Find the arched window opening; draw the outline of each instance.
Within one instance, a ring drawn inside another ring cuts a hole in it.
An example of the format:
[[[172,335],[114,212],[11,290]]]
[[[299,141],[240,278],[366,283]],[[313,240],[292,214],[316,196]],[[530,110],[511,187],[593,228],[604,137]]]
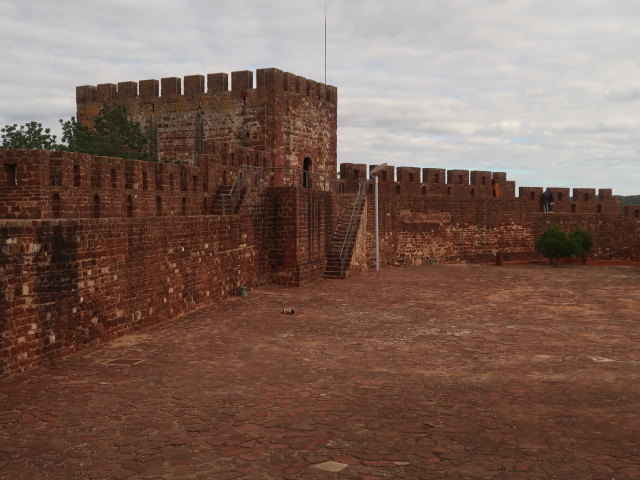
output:
[[[95,195],[93,198],[93,217],[96,218],[100,218],[101,214],[100,209],[100,199],[99,195]]]
[[[475,189],[473,188],[471,188],[470,193],[471,196],[475,196]]]
[[[152,114],[149,120],[149,154],[152,161],[157,162],[159,161],[159,152],[158,131],[157,126],[155,120],[155,116]]]
[[[78,165],[74,165],[73,167],[73,171],[74,187],[80,187],[81,185],[81,181],[80,166]]]
[[[481,179],[481,183],[483,186],[486,185],[486,176],[482,176]]]
[[[557,200],[559,201],[563,201],[564,200],[563,195],[563,193],[562,192],[558,192],[557,196]]]
[[[133,196],[129,195],[126,200],[126,213],[128,218],[132,218],[133,216],[133,202],[132,197]]]
[[[597,206],[597,213],[602,213],[602,206],[603,205],[599,204]]]
[[[452,194],[452,189],[453,188],[449,187],[447,189],[447,195],[451,196]]]
[[[204,154],[204,129],[203,116],[202,112],[198,112],[195,117],[195,146],[194,150],[196,155],[200,154]]]
[[[435,184],[439,184],[440,182],[440,174],[436,173],[435,175],[434,173],[434,182]]]
[[[409,172],[408,175],[408,181],[411,183],[415,182],[414,181],[414,174],[411,172]]]
[[[227,171],[225,170],[223,170],[222,180],[222,184],[225,185],[227,185],[228,178],[227,175]]]
[[[534,201],[536,197],[535,192],[531,191],[533,192],[530,192],[530,200]]]
[[[59,194],[58,193],[54,193],[52,197],[52,202],[51,206],[52,210],[52,214],[53,218],[61,218],[61,199]]]
[[[401,187],[400,185],[396,185],[396,194],[400,194],[401,192]]]
[[[458,182],[459,184],[463,184],[463,175],[458,175]]]
[[[588,193],[584,193],[584,199],[585,201],[589,201],[589,195]]]
[[[186,197],[182,197],[182,214],[184,217],[187,213],[187,201]]]
[[[6,181],[5,185],[10,186],[18,186],[18,170],[16,164],[5,164],[5,175]]]
[[[388,172],[385,170],[384,170],[380,173],[382,173],[382,179],[383,181],[387,181],[388,179]]]
[[[310,157],[305,157],[303,163],[303,173],[302,184],[304,188],[310,188],[310,174],[312,166],[312,162]],[[357,179],[357,170],[354,170],[354,175]]]
[[[156,199],[156,216],[161,216],[162,214],[162,199],[159,195]]]
[[[572,204],[571,208],[571,212],[574,213],[578,212],[577,211],[577,208],[576,204]]]
[[[422,186],[421,189],[422,195],[426,195],[427,193],[427,188],[426,186]]]

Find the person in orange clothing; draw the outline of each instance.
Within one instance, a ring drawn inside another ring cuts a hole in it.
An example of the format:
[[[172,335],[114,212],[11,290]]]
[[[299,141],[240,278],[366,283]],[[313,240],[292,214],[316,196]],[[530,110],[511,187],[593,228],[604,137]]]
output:
[[[492,179],[492,185],[493,197],[500,197],[500,193],[499,184],[495,179]]]

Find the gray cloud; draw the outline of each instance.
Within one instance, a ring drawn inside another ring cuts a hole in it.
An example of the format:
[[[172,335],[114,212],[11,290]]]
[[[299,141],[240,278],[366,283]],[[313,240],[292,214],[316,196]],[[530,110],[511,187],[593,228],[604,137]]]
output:
[[[339,161],[507,171],[520,185],[611,187],[618,193],[638,194],[640,129],[637,114],[640,91],[640,64],[635,51],[640,41],[640,3],[620,0],[584,0],[578,3],[541,0],[436,0],[427,2],[399,0],[391,4],[374,0],[357,0],[346,2],[327,2],[327,81],[339,88]],[[273,66],[321,81],[324,76],[324,1],[175,1],[35,1],[0,0],[0,40],[4,48],[0,63],[0,125],[36,119],[53,128],[57,119],[74,115],[75,85],[259,68]]]

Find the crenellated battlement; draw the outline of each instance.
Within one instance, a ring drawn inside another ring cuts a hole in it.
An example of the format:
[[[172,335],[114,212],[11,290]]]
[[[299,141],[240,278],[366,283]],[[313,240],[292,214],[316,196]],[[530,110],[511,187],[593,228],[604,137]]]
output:
[[[541,210],[544,187],[519,187],[519,195],[516,197],[516,188],[515,181],[508,180],[506,172],[474,171],[455,169],[404,167],[387,166],[376,173],[379,180],[379,190],[381,194],[405,194],[444,195],[457,198],[480,197],[496,197],[492,184],[498,182],[499,197],[504,198],[518,198],[527,203],[532,210]],[[620,201],[612,197],[612,189],[571,188],[548,187],[554,198],[555,211],[559,213],[599,213],[620,214]],[[348,192],[356,191],[358,179],[366,178],[367,164],[342,163],[340,167],[341,180]],[[368,171],[372,170],[377,165],[370,165]],[[634,216],[633,212],[626,216]]]
[[[456,169],[448,170],[440,168],[401,167],[387,166],[375,173],[379,180],[380,193],[413,194],[431,194],[455,196],[493,197],[492,180],[498,181],[499,185],[500,196],[515,197],[515,182],[507,180],[506,172],[474,171]],[[341,179],[345,184],[346,191],[351,191],[355,188],[358,179],[366,178],[367,164],[341,163],[340,168]],[[368,170],[370,171],[378,165],[370,165]]]
[[[99,115],[103,105],[114,103],[125,105],[130,118],[140,124],[143,130],[153,134],[154,143],[150,148],[158,159],[194,163],[196,156],[203,153],[203,147],[208,140],[223,141],[268,152],[274,167],[304,168],[305,163],[312,165],[313,171],[335,178],[337,161],[337,88],[274,68],[264,68],[254,72],[246,70],[223,73],[202,74],[165,78],[81,86],[76,88],[77,118],[79,122],[91,128],[95,117]]]
[[[208,141],[205,154],[199,156],[197,165],[159,163],[59,151],[19,150],[0,150],[0,219],[93,218],[110,218],[212,214],[216,195],[221,187],[233,184],[241,165],[264,167],[271,163],[264,152],[219,141]]]
[[[76,104],[83,104],[95,102],[102,103],[118,102],[137,98],[148,99],[159,97],[175,98],[181,96],[189,97],[208,94],[213,95],[230,92],[245,93],[252,90],[265,89],[269,92],[286,92],[295,93],[337,105],[337,88],[274,68],[257,69],[255,77],[256,83],[254,88],[254,75],[252,71],[235,71],[231,73],[231,83],[227,73],[212,73],[205,75],[190,75],[183,78],[177,77],[167,77],[160,80],[150,79],[145,80],[98,84],[97,86],[87,85],[76,87]]]

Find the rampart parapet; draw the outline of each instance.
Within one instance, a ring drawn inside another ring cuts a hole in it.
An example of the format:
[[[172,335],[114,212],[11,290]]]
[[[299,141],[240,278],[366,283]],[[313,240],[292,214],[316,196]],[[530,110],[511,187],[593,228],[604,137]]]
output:
[[[519,198],[535,210],[541,210],[543,187],[519,187],[517,197],[515,181],[507,180],[507,172],[498,172],[457,169],[402,167],[387,166],[376,173],[379,183],[379,193],[384,194],[405,194],[444,195],[458,198],[481,197],[492,197],[496,195],[491,184],[497,181],[499,197],[504,198]],[[619,214],[621,210],[619,200],[613,198],[611,189],[548,187],[554,198],[555,211],[559,213],[600,213]],[[342,163],[340,167],[340,175],[346,192],[353,192],[357,190],[358,180],[367,177],[366,173],[377,166],[373,164],[367,168],[366,164]]]
[[[85,85],[76,87],[76,103],[81,104],[95,102],[107,103],[132,99],[137,97],[145,99],[159,97],[194,96],[208,94],[218,94],[228,92],[246,92],[250,90],[265,89],[270,92],[292,92],[337,105],[337,87],[325,84],[274,68],[264,68],[256,71],[254,88],[254,75],[252,71],[247,70],[231,72],[231,83],[227,73],[211,73],[206,76],[199,74],[182,77],[165,77],[159,81],[155,79],[98,84],[97,86]]]

